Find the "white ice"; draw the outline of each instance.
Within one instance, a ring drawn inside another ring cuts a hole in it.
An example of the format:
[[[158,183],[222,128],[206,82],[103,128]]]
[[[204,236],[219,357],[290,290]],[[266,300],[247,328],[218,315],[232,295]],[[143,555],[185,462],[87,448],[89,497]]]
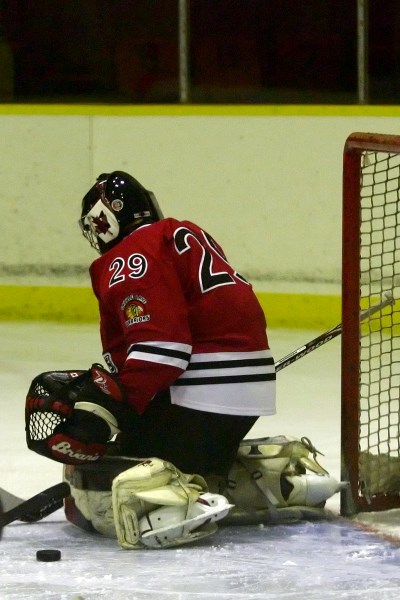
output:
[[[94,600],[111,597],[115,600],[225,600],[234,599],[327,600],[332,599],[392,600],[400,598],[400,547],[337,517],[332,520],[275,526],[220,527],[218,533],[192,546],[163,550],[126,551],[120,548],[116,541],[83,532],[66,521],[60,509],[50,517],[35,524],[16,522],[4,528],[0,548],[0,600]],[[21,322],[0,324],[0,407],[2,416],[0,430],[0,487],[26,499],[61,480],[61,466],[31,452],[25,447],[24,404],[26,392],[33,377],[46,370],[86,368],[101,358],[97,327],[93,325],[79,326]],[[283,434],[308,437],[324,455],[320,461],[335,477],[340,478],[340,338],[337,338],[278,373],[278,414],[258,421],[251,433],[251,437]],[[280,358],[322,332],[277,330],[271,332],[270,339],[275,357]],[[56,547],[62,551],[62,561],[42,564],[36,560],[36,550]],[[326,505],[337,516],[340,498],[337,494]]]

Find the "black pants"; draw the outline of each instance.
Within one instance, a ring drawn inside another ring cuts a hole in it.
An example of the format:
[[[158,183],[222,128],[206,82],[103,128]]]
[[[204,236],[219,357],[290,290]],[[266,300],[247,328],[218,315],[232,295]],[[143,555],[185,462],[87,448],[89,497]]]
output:
[[[129,433],[120,435],[118,452],[127,456],[144,457],[157,457],[170,461],[183,472],[204,475],[226,476],[236,455],[239,444],[259,417],[220,414],[194,410],[171,404],[168,391],[153,399],[144,413],[133,420]]]

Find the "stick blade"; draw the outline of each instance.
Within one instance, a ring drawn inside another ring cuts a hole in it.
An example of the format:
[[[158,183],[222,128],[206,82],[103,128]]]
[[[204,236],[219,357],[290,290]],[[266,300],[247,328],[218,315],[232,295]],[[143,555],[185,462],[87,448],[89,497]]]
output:
[[[11,522],[10,519],[14,520],[18,520],[30,523],[36,522],[43,519],[62,507],[64,498],[70,495],[70,488],[69,484],[63,481],[39,493],[35,496],[25,501],[20,505],[6,514],[7,522]]]

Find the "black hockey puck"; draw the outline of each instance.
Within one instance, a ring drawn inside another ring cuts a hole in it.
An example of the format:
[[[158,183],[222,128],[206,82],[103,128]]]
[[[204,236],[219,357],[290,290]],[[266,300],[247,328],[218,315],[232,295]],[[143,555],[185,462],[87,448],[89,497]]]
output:
[[[61,552],[60,550],[52,549],[46,549],[42,550],[38,550],[36,553],[36,559],[39,561],[44,562],[48,562],[59,561],[61,558]]]

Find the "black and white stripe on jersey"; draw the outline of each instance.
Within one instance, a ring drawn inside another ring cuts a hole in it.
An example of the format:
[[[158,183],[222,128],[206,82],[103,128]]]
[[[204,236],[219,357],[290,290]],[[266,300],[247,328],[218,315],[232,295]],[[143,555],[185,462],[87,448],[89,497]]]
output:
[[[137,343],[130,346],[128,353],[128,359],[142,360],[177,367],[185,372],[174,382],[174,386],[185,386],[272,381],[276,379],[274,361],[269,350],[249,352],[228,352],[191,354],[192,347],[189,345],[171,342],[159,341]]]
[[[269,351],[257,351],[253,352],[233,352],[198,354],[192,355],[190,362],[185,372],[174,382],[174,386],[211,385],[219,384],[242,383],[268,381],[274,381],[276,377],[273,358]]]
[[[154,341],[152,342],[142,342],[131,345],[128,350],[128,359],[135,359],[158,363],[160,364],[173,366],[183,370],[187,368],[191,356],[192,346],[178,343],[162,341]]]

